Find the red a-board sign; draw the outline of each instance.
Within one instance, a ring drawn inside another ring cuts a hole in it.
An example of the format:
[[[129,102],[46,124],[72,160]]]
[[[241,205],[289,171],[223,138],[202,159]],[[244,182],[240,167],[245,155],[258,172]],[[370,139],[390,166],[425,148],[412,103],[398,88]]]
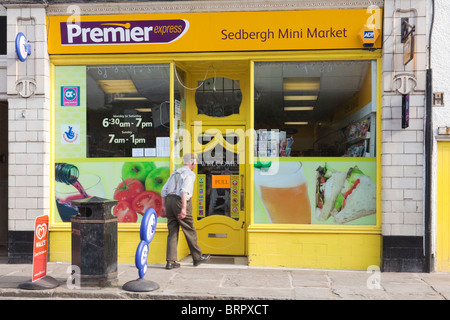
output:
[[[47,258],[48,236],[48,227],[49,219],[48,215],[44,215],[36,218],[35,223],[34,238],[33,261],[33,268],[32,281],[38,280],[46,276],[47,266]]]

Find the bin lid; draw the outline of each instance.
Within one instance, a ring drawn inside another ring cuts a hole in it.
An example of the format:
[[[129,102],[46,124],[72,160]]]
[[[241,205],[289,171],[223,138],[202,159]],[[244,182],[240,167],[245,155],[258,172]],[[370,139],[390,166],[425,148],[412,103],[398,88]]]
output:
[[[111,214],[111,210],[113,206],[120,202],[116,200],[105,199],[100,197],[93,196],[93,197],[77,200],[72,201],[72,204],[78,208],[78,213],[75,217],[75,219],[82,218],[82,219],[101,220],[108,220],[113,218],[117,219],[117,217]],[[71,221],[73,221],[73,217]]]
[[[114,205],[118,203],[120,201],[114,200],[101,198],[101,197],[94,196],[92,197],[86,198],[78,200],[74,200],[70,202],[75,206],[80,207],[88,207],[92,205],[103,205],[110,204]]]

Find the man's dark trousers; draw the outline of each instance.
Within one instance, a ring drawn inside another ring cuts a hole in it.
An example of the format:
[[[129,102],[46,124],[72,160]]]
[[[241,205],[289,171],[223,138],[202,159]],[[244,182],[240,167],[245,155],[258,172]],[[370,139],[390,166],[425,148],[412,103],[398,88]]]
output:
[[[202,256],[202,252],[197,243],[197,233],[193,224],[192,209],[192,205],[190,200],[187,201],[186,216],[184,219],[179,219],[178,215],[181,211],[181,199],[178,195],[170,194],[166,197],[166,212],[168,232],[167,245],[167,250],[166,261],[177,261],[177,250],[179,227],[181,227],[187,241],[192,257],[194,261],[199,260]]]

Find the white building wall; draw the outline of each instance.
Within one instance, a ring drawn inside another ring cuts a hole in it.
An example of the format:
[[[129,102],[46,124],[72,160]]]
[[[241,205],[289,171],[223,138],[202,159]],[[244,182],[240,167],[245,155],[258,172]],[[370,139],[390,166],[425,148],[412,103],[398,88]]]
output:
[[[9,159],[8,201],[9,231],[32,231],[34,227],[34,219],[38,216],[49,213],[49,198],[50,138],[50,72],[47,46],[46,23],[46,11],[45,6],[5,5],[7,16],[6,94],[9,109],[8,116],[9,135],[8,139]],[[25,62],[21,62],[16,56],[15,47],[15,39],[18,32],[23,32],[31,44],[31,54]],[[30,91],[26,92],[23,87],[25,83],[29,84]]]
[[[382,124],[382,196],[382,236],[424,236],[424,228],[424,141],[425,87],[426,83],[427,55],[427,0],[386,0],[384,10],[383,78]],[[415,26],[416,30],[415,35],[416,47],[414,60],[405,66],[403,64],[403,45],[400,40],[400,26],[402,17],[410,17],[409,23]],[[410,94],[410,114],[409,127],[402,130],[402,96],[396,89],[400,86],[400,82],[393,79],[401,74],[410,75],[416,79],[416,84]]]

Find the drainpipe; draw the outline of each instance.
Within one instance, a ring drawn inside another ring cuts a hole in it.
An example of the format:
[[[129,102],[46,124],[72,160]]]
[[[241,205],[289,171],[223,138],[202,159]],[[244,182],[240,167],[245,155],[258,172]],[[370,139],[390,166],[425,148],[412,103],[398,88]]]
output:
[[[434,262],[431,243],[431,233],[432,229],[431,216],[432,212],[431,207],[432,206],[431,195],[432,169],[431,171],[433,143],[432,122],[432,101],[431,97],[432,83],[432,71],[430,67],[426,73],[426,91],[425,134],[425,193],[424,214],[425,234],[424,245],[425,263],[424,267],[426,272],[430,272],[434,269],[433,262]]]
[[[432,114],[432,80],[431,57],[431,43],[434,20],[435,5],[433,0],[431,0],[432,12],[430,29],[429,34],[428,57],[429,59],[428,64],[428,68],[426,72],[426,90],[425,113],[425,188],[424,211],[424,225],[425,229],[424,248],[424,253],[425,257],[424,266],[425,272],[432,272],[434,269],[434,256],[432,252],[432,203],[431,198],[432,176],[432,169],[433,137]]]

